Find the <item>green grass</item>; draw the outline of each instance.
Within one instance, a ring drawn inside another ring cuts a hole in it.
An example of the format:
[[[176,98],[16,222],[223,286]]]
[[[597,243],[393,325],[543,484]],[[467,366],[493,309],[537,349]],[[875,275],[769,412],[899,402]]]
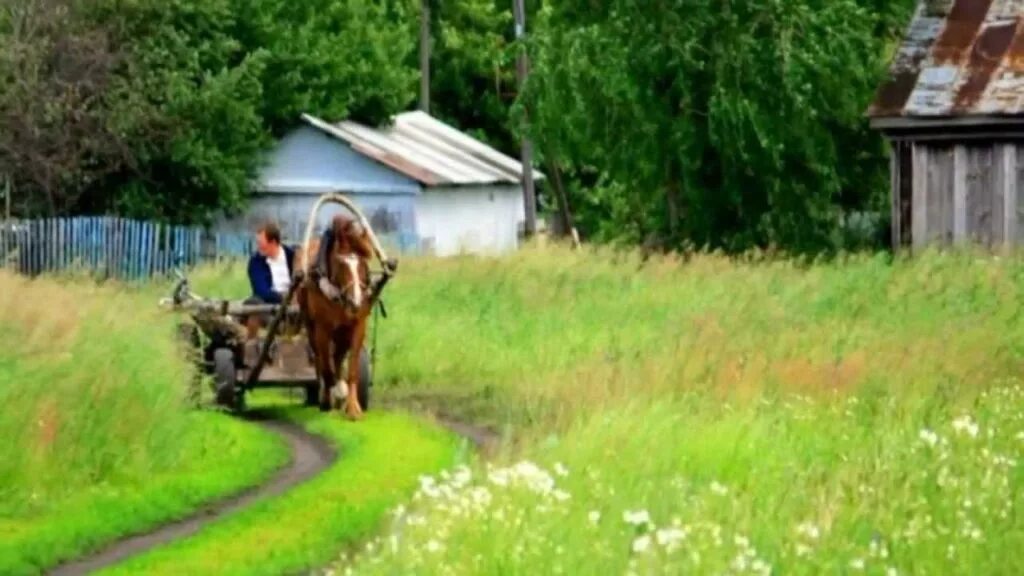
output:
[[[262,481],[285,462],[288,450],[276,436],[219,414],[195,412],[183,401],[188,370],[173,339],[174,318],[156,310],[153,294],[116,287],[102,287],[81,279],[28,281],[0,272],[0,407],[0,574],[31,574],[85,553],[119,537],[187,515],[204,503]]]
[[[301,424],[314,433],[327,437],[339,449],[340,459],[321,475],[279,497],[262,502],[210,526],[189,538],[134,558],[108,570],[103,574],[283,574],[320,566],[336,558],[343,545],[356,543],[378,530],[387,511],[404,501],[416,487],[418,475],[436,473],[456,462],[459,444],[449,433],[416,418],[395,413],[369,412],[365,420],[351,424],[336,413],[324,415],[309,408],[268,408],[272,416]]]
[[[632,253],[529,249],[507,258],[406,259],[386,296],[391,318],[382,324],[377,392],[427,402],[515,431],[519,448],[486,468],[478,467],[423,490],[403,520],[369,552],[335,566],[372,574],[729,573],[850,574],[1021,573],[1024,562],[1016,552],[1024,542],[1024,471],[1024,397],[1018,384],[1024,363],[1024,266],[1019,258],[994,258],[963,254],[933,254],[892,262],[885,256],[860,256],[803,267],[788,261],[698,256],[686,263],[662,257],[643,263]],[[199,276],[212,290],[231,272],[210,270]],[[520,458],[540,466],[513,466]]]

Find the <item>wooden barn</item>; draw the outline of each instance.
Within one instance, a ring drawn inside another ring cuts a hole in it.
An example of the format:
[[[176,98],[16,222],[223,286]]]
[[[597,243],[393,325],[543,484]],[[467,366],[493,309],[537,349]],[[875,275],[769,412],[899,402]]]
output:
[[[285,135],[270,152],[254,186],[253,197],[244,213],[220,223],[217,231],[247,243],[258,223],[268,219],[278,221],[288,242],[299,242],[313,204],[324,193],[339,191],[354,199],[389,250],[405,253],[428,253],[440,256],[468,253],[503,253],[517,248],[525,215],[519,161],[420,111],[398,114],[384,127],[370,127],[351,121],[331,123],[311,115],[303,115],[301,124]],[[341,208],[331,205],[322,209],[317,227],[322,229]],[[540,182],[545,176],[534,170],[534,178]]]
[[[887,80],[880,87],[868,112],[873,127],[883,132],[891,143],[892,241],[895,248],[976,243],[993,248],[1007,248],[1024,244],[1024,205],[1024,51],[1024,3],[1020,0],[924,0],[919,4],[913,20],[893,60]]]

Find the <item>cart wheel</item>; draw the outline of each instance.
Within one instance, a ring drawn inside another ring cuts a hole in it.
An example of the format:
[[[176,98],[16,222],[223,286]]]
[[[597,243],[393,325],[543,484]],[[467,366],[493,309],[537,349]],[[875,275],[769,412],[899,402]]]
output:
[[[359,396],[361,407],[365,411],[369,410],[370,402],[370,388],[372,385],[372,369],[369,351],[364,347],[361,351],[359,359],[360,364],[359,369]]]
[[[219,348],[214,351],[213,357],[214,365],[214,384],[217,404],[230,408],[235,408],[240,396],[237,392],[236,370],[234,352],[227,348]]]

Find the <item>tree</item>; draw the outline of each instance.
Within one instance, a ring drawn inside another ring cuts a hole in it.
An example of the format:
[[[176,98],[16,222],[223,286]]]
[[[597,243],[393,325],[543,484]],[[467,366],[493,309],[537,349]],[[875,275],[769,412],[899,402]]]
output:
[[[91,26],[81,18],[81,3],[70,0],[10,0],[0,10],[0,175],[6,176],[15,192],[16,213],[53,215],[74,206],[83,192],[97,180],[126,164],[130,156],[126,143],[110,127],[112,110],[105,96],[113,79],[113,70],[122,59],[102,28]]]
[[[375,123],[404,108],[414,93],[415,70],[404,62],[414,46],[406,0],[313,0],[299,4],[278,0],[10,0],[22,10],[7,9],[0,24],[0,53],[5,67],[0,72],[0,170],[15,175],[19,192],[26,198],[50,198],[48,212],[113,212],[130,216],[198,223],[240,209],[248,199],[253,179],[274,136],[295,125],[302,111],[337,119],[352,117]],[[29,209],[38,213],[44,204],[32,202]],[[26,28],[25,22],[47,22]]]
[[[613,0],[597,11],[588,0],[567,0],[546,7],[537,21],[532,45],[534,68],[525,102],[531,106],[531,124],[541,153],[567,161],[576,170],[589,170],[601,188],[576,202],[600,214],[591,233],[678,248],[687,243],[737,250],[756,245],[778,245],[797,250],[815,250],[830,244],[841,210],[868,208],[885,165],[881,138],[869,133],[862,116],[885,64],[879,15],[852,0],[819,1],[731,0],[726,2]]]

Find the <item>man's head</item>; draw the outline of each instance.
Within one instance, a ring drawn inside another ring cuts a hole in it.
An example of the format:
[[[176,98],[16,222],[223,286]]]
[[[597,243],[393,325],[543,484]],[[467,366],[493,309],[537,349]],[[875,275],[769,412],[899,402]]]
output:
[[[266,257],[276,257],[280,248],[280,242],[281,240],[280,231],[276,224],[268,221],[263,224],[258,228],[256,236],[256,243],[257,251],[262,255]]]

